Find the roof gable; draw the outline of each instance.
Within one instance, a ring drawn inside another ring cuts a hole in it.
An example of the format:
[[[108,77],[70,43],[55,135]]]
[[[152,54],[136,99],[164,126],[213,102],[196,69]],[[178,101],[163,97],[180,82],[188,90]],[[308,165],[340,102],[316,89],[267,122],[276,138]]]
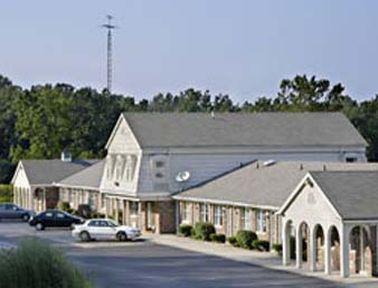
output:
[[[57,182],[73,174],[78,172],[83,169],[90,166],[99,160],[75,160],[71,162],[65,162],[58,159],[53,159],[51,160],[21,160],[19,164],[20,166],[21,164],[29,181],[29,185],[51,185],[55,182]]]
[[[123,116],[129,125],[141,147],[205,147],[210,146],[215,147],[258,146],[296,146],[367,146],[366,142],[344,115],[340,113],[218,113],[213,117],[207,113],[124,113]]]

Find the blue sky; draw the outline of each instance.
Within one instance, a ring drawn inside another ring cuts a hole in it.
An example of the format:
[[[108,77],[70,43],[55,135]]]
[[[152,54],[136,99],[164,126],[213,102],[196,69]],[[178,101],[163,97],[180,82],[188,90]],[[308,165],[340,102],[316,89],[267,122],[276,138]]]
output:
[[[64,82],[79,86],[90,86],[101,89],[106,85],[106,32],[99,27],[105,20],[105,15],[111,12],[116,18],[115,23],[121,27],[115,32],[114,49],[114,92],[141,98],[150,98],[159,92],[175,92],[191,87],[209,90],[213,93],[229,93],[235,101],[253,100],[262,95],[271,96],[276,93],[281,79],[304,73],[330,79],[333,83],[342,82],[351,96],[358,99],[372,98],[378,91],[377,69],[378,65],[378,1],[370,0],[259,0],[122,0],[118,1],[80,0],[51,1],[43,0],[10,0],[1,2],[0,15],[0,73],[9,77],[17,84],[27,87],[34,84]]]

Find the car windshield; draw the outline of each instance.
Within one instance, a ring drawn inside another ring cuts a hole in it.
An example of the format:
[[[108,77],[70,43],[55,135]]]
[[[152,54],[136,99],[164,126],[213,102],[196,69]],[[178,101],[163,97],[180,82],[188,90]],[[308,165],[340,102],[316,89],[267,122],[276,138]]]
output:
[[[108,225],[111,227],[115,227],[120,226],[113,220],[108,220],[109,225],[108,223]]]

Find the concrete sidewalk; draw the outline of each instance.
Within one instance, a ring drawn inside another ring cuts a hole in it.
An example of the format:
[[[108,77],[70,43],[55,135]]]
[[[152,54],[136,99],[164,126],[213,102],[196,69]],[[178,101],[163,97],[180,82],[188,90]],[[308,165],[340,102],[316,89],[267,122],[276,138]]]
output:
[[[191,251],[210,255],[224,258],[248,264],[261,266],[266,268],[285,271],[311,277],[316,277],[327,280],[333,281],[344,284],[348,287],[378,287],[378,278],[366,277],[357,275],[353,275],[348,278],[342,278],[336,273],[329,275],[325,275],[324,272],[310,272],[303,269],[296,269],[294,265],[288,266],[283,266],[281,258],[276,253],[252,251],[233,247],[228,244],[223,244],[194,240],[189,238],[179,237],[175,235],[167,235],[148,235],[146,238],[154,243]]]

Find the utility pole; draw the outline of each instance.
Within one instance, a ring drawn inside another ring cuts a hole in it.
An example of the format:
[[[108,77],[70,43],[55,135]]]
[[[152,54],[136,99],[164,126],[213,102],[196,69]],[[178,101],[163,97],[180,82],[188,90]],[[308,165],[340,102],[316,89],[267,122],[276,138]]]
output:
[[[108,32],[107,35],[107,89],[109,94],[111,94],[112,82],[112,30],[118,27],[112,25],[112,22],[113,16],[109,15],[106,16],[106,17],[108,21],[100,27],[105,28],[106,28]]]

